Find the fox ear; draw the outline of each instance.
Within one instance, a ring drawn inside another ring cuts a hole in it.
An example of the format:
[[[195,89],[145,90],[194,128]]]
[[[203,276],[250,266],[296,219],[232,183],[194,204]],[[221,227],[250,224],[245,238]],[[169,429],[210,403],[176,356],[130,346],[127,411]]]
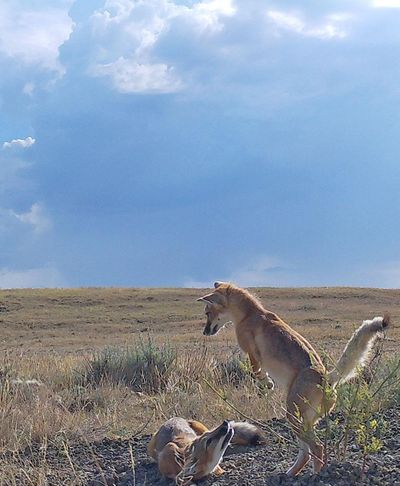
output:
[[[222,296],[216,293],[211,293],[195,300],[200,301],[202,301],[211,304],[223,304],[223,300]]]
[[[210,304],[215,303],[215,300],[213,299],[214,295],[211,293],[197,299],[195,300],[198,301],[205,302]]]
[[[391,323],[391,317],[389,313],[387,312],[385,312],[383,317],[382,324],[382,328],[384,329],[388,327]]]

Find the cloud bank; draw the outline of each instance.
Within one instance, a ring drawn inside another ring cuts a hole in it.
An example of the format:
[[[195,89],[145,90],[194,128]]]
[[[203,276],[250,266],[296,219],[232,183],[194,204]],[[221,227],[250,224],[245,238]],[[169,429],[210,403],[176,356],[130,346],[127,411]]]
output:
[[[71,285],[181,285],[184,279],[202,283],[225,277],[243,285],[361,284],[363,269],[379,255],[382,262],[399,262],[399,229],[392,223],[399,218],[398,112],[400,31],[398,2],[357,0],[300,4],[286,1],[260,0],[85,0],[30,2],[7,0],[0,6],[0,139],[0,211],[1,237],[0,268],[29,277],[31,269],[53,268]],[[383,285],[390,278],[377,271],[370,284]]]

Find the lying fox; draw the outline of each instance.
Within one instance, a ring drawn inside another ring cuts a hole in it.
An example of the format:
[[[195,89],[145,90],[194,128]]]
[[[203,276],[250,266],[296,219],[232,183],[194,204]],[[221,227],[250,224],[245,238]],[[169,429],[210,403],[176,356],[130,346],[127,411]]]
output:
[[[220,426],[210,431],[202,423],[192,420],[187,420],[176,416],[166,421],[153,436],[148,445],[148,454],[157,462],[160,473],[167,478],[175,480],[176,484],[183,485],[189,484],[191,480],[198,481],[213,472],[218,475],[224,472],[219,465],[229,444],[252,445],[264,443],[265,439],[262,431],[255,426],[245,422],[224,421]]]
[[[287,418],[299,440],[300,448],[296,461],[286,473],[290,476],[296,476],[309,461],[312,455],[314,473],[319,473],[324,463],[324,448],[315,435],[314,427],[323,412],[329,413],[335,405],[335,393],[325,394],[328,385],[333,391],[337,384],[349,380],[366,361],[373,343],[381,331],[388,327],[390,319],[388,315],[365,321],[355,332],[347,344],[335,368],[327,373],[321,359],[310,343],[275,314],[264,308],[260,302],[247,291],[229,283],[216,282],[214,291],[197,300],[206,302],[205,311],[207,319],[203,334],[214,335],[229,321],[233,322],[239,346],[249,357],[253,371],[257,378],[264,380],[270,380],[269,376],[286,394],[286,402]]]

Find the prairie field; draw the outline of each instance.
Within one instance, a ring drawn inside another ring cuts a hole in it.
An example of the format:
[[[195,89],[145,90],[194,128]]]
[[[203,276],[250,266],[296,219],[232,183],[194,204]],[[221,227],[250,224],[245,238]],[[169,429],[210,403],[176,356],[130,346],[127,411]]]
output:
[[[286,484],[279,475],[295,456],[294,439],[285,427],[283,403],[279,390],[264,390],[252,379],[245,357],[239,353],[233,329],[229,326],[214,337],[203,337],[203,305],[195,300],[208,289],[85,288],[81,289],[6,290],[0,292],[1,354],[0,373],[0,484],[120,484],[161,484],[156,468],[146,457],[145,444],[149,436],[167,418],[177,415],[200,420],[210,427],[218,424],[222,419],[246,417],[265,423],[280,438],[260,453],[241,451],[238,455],[239,467],[232,454],[227,460],[227,473],[222,479],[210,478],[208,484]],[[391,428],[398,419],[400,388],[396,365],[400,340],[400,291],[362,288],[306,288],[292,289],[258,288],[252,290],[267,308],[277,313],[289,324],[310,340],[328,363],[336,359],[354,330],[364,320],[390,312],[393,324],[386,337],[377,343],[363,387],[351,388],[356,394],[363,390],[363,400],[370,407],[357,415],[368,424],[377,417],[386,423],[380,427],[375,426],[366,439],[361,419],[351,427],[362,432],[354,434],[332,454],[337,461],[343,451],[343,464],[354,463],[363,469],[361,476],[354,476],[354,481],[366,481],[364,471],[367,465],[383,463],[382,454],[390,458],[391,471],[369,476],[382,484],[394,484],[400,477],[399,453],[400,432]],[[255,469],[251,480],[251,464],[261,462],[254,454],[274,457],[268,483]],[[338,424],[333,423],[332,429],[341,425],[340,405],[346,410],[346,389],[338,405]],[[341,472],[347,484],[352,484],[350,467]],[[331,435],[328,439],[335,445],[337,438]],[[288,440],[284,447],[278,440]]]

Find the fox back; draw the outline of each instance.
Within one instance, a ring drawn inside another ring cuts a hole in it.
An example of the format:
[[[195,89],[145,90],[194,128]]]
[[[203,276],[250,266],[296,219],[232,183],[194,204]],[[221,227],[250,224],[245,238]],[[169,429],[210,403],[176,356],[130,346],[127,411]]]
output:
[[[191,427],[188,421],[179,417],[173,417],[165,422],[156,433],[154,437],[154,442],[149,444],[149,448],[153,449],[148,453],[156,460],[157,456],[168,443],[175,442],[178,438],[178,442],[182,442],[191,443],[197,436],[195,432]]]

